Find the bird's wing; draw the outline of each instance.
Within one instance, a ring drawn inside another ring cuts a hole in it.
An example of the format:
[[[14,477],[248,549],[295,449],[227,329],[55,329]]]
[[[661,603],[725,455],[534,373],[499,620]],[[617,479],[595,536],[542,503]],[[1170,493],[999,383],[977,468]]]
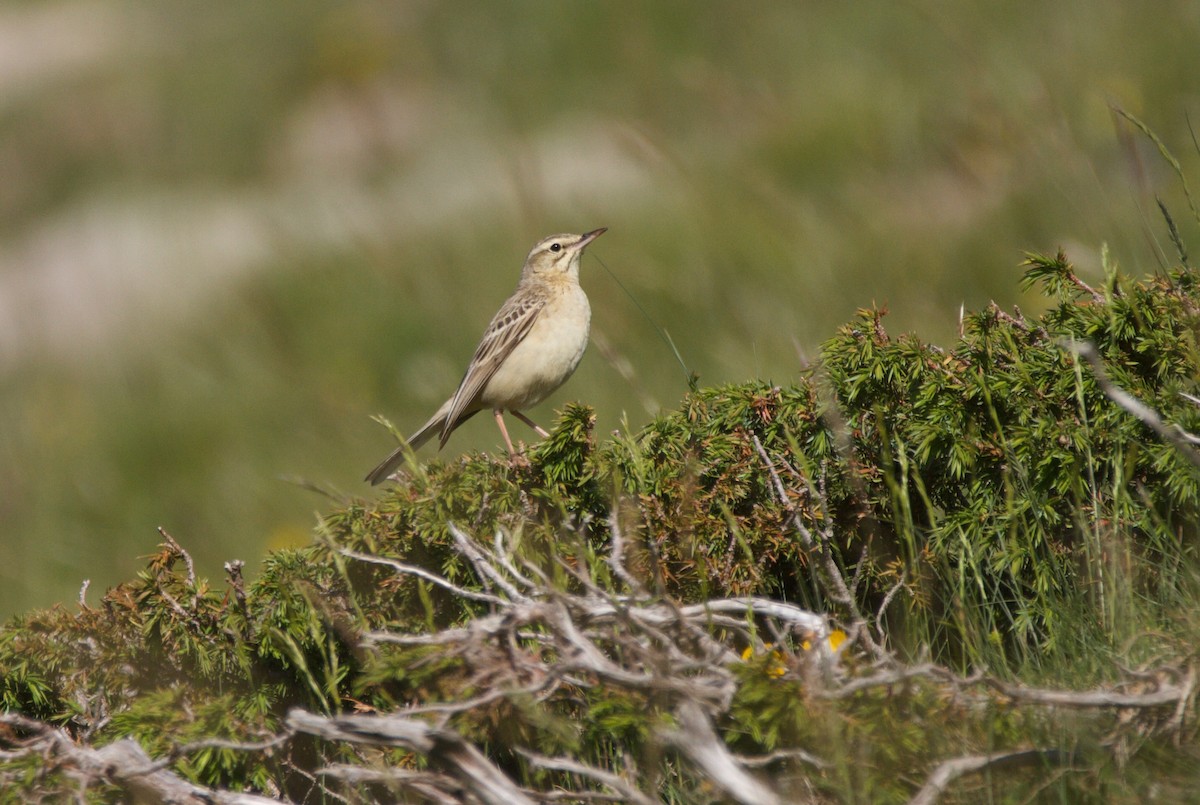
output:
[[[490,323],[452,400],[442,428],[441,440],[442,446],[456,426],[463,421],[490,379],[519,343],[525,338],[545,305],[545,300],[538,296],[515,294],[502,307]]]

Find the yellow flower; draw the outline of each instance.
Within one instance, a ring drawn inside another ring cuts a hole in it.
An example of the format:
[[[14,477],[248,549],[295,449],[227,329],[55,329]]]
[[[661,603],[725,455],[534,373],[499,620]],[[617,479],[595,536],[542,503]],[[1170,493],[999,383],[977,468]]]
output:
[[[836,653],[846,640],[847,636],[843,630],[835,629],[829,633],[827,640],[831,651]],[[804,651],[809,651],[813,648],[809,640],[805,640],[801,645]]]
[[[779,651],[774,649],[772,643],[768,643],[763,645],[763,652],[767,654],[767,664],[765,668],[765,672],[769,678],[781,678],[786,672],[783,655]],[[743,661],[749,661],[755,654],[753,646],[747,646],[742,653],[741,657]]]

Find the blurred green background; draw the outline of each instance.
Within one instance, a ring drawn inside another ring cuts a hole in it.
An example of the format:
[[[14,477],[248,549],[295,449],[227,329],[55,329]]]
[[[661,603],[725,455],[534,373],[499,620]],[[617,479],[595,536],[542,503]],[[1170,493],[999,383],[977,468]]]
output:
[[[685,391],[684,372],[641,310],[667,331],[703,384],[761,378],[785,383],[858,306],[888,304],[892,326],[945,344],[955,337],[960,305],[1016,304],[1022,252],[1063,247],[1087,277],[1099,278],[1102,244],[1127,271],[1144,274],[1173,257],[1153,196],[1162,195],[1194,248],[1200,241],[1176,179],[1146,140],[1113,120],[1111,102],[1146,120],[1175,151],[1197,185],[1200,163],[1187,120],[1200,109],[1200,2],[824,2],[786,3],[136,2],[69,0],[0,4],[0,614],[76,598],[82,579],[93,580],[89,599],[138,570],[164,526],[196,557],[201,573],[219,579],[222,561],[241,557],[252,571],[267,548],[307,542],[318,512],[335,505],[295,479],[353,496],[373,494],[360,478],[394,444],[373,413],[411,431],[452,391],[484,325],[515,283],[525,252],[544,234],[610,227],[584,258],[583,281],[593,303],[593,346],[571,383],[531,415],[548,426],[567,399],[595,405],[601,431],[641,425]],[[494,423],[481,416],[457,432],[440,458],[499,445]]]

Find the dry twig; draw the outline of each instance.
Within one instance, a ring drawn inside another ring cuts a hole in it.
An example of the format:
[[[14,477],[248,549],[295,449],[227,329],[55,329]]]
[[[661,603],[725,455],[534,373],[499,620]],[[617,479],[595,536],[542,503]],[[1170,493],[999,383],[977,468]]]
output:
[[[1069,341],[1064,343],[1065,347],[1086,361],[1091,368],[1097,383],[1105,394],[1115,403],[1151,429],[1162,439],[1176,448],[1183,457],[1196,467],[1200,467],[1200,453],[1192,446],[1200,440],[1177,425],[1167,425],[1157,412],[1114,383],[1108,376],[1102,358],[1090,342]]]
[[[290,711],[286,720],[289,729],[331,740],[382,746],[399,746],[420,753],[435,767],[457,778],[464,788],[486,805],[533,805],[534,800],[494,765],[473,745],[452,730],[434,727],[418,720],[394,714],[374,715],[347,715],[324,717],[298,709]]]
[[[933,805],[953,781],[965,775],[991,767],[1017,765],[1039,761],[1058,764],[1071,762],[1069,754],[1056,749],[1031,749],[1018,751],[966,756],[945,760],[937,765],[917,794],[909,800],[909,805]]]
[[[778,794],[763,782],[748,772],[717,735],[705,713],[693,702],[684,702],[677,709],[678,728],[660,732],[660,738],[677,749],[700,769],[732,799],[745,805],[777,805],[784,801]]]
[[[20,752],[45,754],[61,765],[69,767],[85,789],[90,785],[109,784],[121,788],[132,801],[170,803],[180,805],[278,805],[278,800],[257,796],[211,789],[188,782],[152,760],[135,740],[128,737],[98,749],[76,743],[65,731],[23,716],[9,713],[0,715],[0,723],[28,735]]]

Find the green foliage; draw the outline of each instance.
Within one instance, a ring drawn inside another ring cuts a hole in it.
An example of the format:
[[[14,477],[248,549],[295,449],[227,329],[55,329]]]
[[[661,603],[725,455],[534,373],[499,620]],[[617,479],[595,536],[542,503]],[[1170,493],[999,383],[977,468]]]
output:
[[[327,515],[311,548],[273,552],[249,590],[235,576],[223,592],[191,577],[188,558],[170,539],[137,580],[109,591],[100,607],[29,613],[0,630],[0,692],[5,709],[49,720],[100,743],[131,734],[158,757],[201,737],[254,740],[277,729],[292,705],[328,713],[464,701],[482,695],[511,646],[461,655],[434,645],[370,644],[369,632],[419,633],[456,627],[488,614],[487,605],[351,552],[422,567],[469,591],[489,588],[455,547],[453,526],[486,542],[498,534],[527,572],[544,576],[551,590],[578,589],[583,575],[615,593],[623,588],[603,560],[614,526],[620,527],[627,568],[641,585],[679,603],[752,593],[792,601],[849,622],[889,601],[876,630],[894,651],[959,667],[986,666],[1000,676],[1074,687],[1105,681],[1148,660],[1192,661],[1198,629],[1196,547],[1200,482],[1193,466],[1104,394],[1089,369],[1067,348],[1073,339],[1092,342],[1115,383],[1183,429],[1200,431],[1200,409],[1191,402],[1200,378],[1194,277],[1182,269],[1136,283],[1114,271],[1094,290],[1060,256],[1029,258],[1026,282],[1047,294],[1048,311],[1035,321],[991,307],[965,317],[961,339],[949,350],[887,333],[884,310],[866,309],[825,344],[819,366],[785,386],[751,383],[696,390],[641,432],[596,442],[591,409],[571,404],[548,439],[517,460],[476,453],[416,466],[376,501],[353,503]],[[1081,748],[1085,761],[1055,789],[1062,796],[1135,798],[1155,771],[1196,755],[1194,744],[1129,746],[1116,773],[1098,737],[1119,727],[1117,715],[1097,714],[1056,721],[987,693],[967,703],[926,679],[830,699],[813,695],[810,680],[821,671],[806,650],[781,648],[746,656],[722,731],[733,750],[750,754],[802,749],[829,761],[819,770],[781,760],[771,771],[830,797],[889,802],[910,797],[932,761],[962,750],[991,751],[1046,744]],[[668,699],[612,685],[563,682],[551,694],[507,693],[448,721],[521,779],[555,780],[558,773],[532,769],[511,747],[575,756],[611,769],[646,750],[648,736],[669,719]],[[177,759],[176,770],[204,784],[308,794],[312,770],[330,762],[365,762],[365,757],[313,741],[293,748],[285,764],[269,753],[202,748]],[[668,757],[655,757],[663,798],[690,801],[700,795]],[[982,782],[998,799],[1035,793],[1036,774],[1016,785]],[[830,566],[853,580],[852,601],[830,593]],[[524,637],[520,647],[550,665],[553,652]],[[841,666],[851,676],[870,670],[850,651]],[[420,761],[396,750],[371,761],[412,764]]]
[[[154,757],[168,756],[180,745],[214,739],[239,739],[257,732],[266,732],[278,725],[269,713],[278,706],[269,688],[255,691],[255,695],[245,696],[229,693],[216,693],[183,686],[161,688],[146,693],[130,702],[127,708],[114,714],[108,733],[114,738],[132,736]],[[280,770],[248,754],[229,748],[205,747],[180,759],[177,769],[190,779],[202,783],[241,788],[248,785],[264,791]]]
[[[1114,146],[1113,120],[1096,99],[1109,96],[1148,116],[1166,143],[1191,143],[1188,121],[1200,20],[1185,1],[1156,16],[1122,0],[939,5],[935,15],[912,3],[768,3],[699,10],[689,3],[427,5],[417,14],[400,4],[364,2],[161,4],[98,0],[94,5],[14,3],[5,30],[53,30],[70,60],[38,47],[0,122],[4,174],[0,236],[7,315],[0,386],[0,488],[7,551],[0,569],[0,616],[73,598],[83,577],[98,591],[132,576],[154,523],[178,527],[204,576],[218,577],[223,561],[303,542],[313,507],[304,488],[280,487],[279,474],[352,485],[378,456],[381,434],[366,417],[380,410],[411,426],[448,395],[531,243],[550,229],[608,225],[613,229],[584,264],[584,283],[610,351],[592,350],[565,392],[595,407],[600,435],[618,427],[624,410],[636,431],[661,407],[673,408],[686,383],[673,354],[597,262],[606,263],[706,382],[791,377],[798,342],[809,352],[866,299],[890,300],[890,327],[947,342],[957,325],[948,311],[994,299],[1040,310],[1041,299],[1017,295],[1009,245],[1107,240],[1124,259],[1147,261],[1144,190],[1182,211],[1187,198],[1169,171],[1127,171],[1144,154]],[[495,429],[482,420],[455,433],[454,451],[497,446]],[[1179,235],[1195,241],[1197,226],[1183,213]],[[1180,153],[1182,169],[1195,171],[1195,155]],[[558,178],[561,158],[580,166]]]

